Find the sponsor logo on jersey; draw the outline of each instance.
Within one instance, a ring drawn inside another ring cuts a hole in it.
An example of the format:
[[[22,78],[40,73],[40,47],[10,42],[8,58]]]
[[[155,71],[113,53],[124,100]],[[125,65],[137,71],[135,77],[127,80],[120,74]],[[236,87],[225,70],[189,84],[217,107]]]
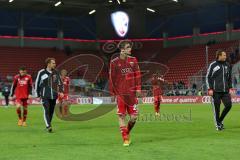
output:
[[[130,73],[134,72],[132,70],[132,68],[125,68],[121,69],[121,73],[123,74]]]
[[[25,80],[20,80],[18,81],[21,87],[22,86],[27,84],[27,81]]]

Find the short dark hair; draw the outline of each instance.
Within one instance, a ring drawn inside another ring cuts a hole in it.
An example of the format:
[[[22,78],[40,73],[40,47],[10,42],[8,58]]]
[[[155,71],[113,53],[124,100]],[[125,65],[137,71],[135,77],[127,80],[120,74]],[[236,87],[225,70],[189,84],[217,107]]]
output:
[[[222,53],[226,53],[224,50],[220,49],[216,51],[216,59],[220,58],[218,57],[222,55]]]
[[[57,59],[53,58],[49,58],[49,56],[45,61],[46,65],[48,65],[53,59],[55,61]]]
[[[26,69],[26,67],[24,66],[20,66],[19,69],[19,71],[25,71]]]
[[[118,43],[118,47],[119,49],[123,49],[125,46],[125,45],[129,44],[132,48],[133,44],[133,42],[129,40],[123,40]]]

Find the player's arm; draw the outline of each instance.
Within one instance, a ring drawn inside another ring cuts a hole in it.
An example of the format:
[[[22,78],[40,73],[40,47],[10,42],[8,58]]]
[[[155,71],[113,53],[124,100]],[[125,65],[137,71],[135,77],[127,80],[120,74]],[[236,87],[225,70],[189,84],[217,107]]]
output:
[[[70,84],[71,80],[68,76],[67,86],[68,88],[68,92],[71,92],[70,91]],[[66,93],[68,94],[70,93]]]
[[[229,92],[232,96],[234,93],[234,91],[232,87],[232,68],[230,64],[229,67],[229,71],[228,84],[229,88]]]
[[[40,78],[43,72],[43,70],[40,70],[38,73],[35,83],[35,91],[37,95],[37,97],[41,97],[41,87],[40,89],[41,85],[40,87],[41,83],[41,78]]]
[[[63,82],[59,73],[57,71],[57,75],[56,73],[57,77],[58,85],[60,96],[63,97],[64,95],[63,96],[64,88]]]
[[[112,96],[115,96],[116,94],[114,87],[114,84],[115,80],[114,82],[115,78],[114,77],[116,76],[115,71],[115,66],[114,62],[111,61],[110,65],[109,74],[109,91]]]
[[[136,90],[137,94],[140,94],[141,92],[141,73],[138,63],[137,59],[135,57],[135,64],[134,62],[135,66],[135,71],[134,72],[135,76],[134,74],[135,78]]]
[[[213,89],[213,84],[212,75],[213,67],[210,65],[207,71],[206,80],[207,88],[209,89]]]
[[[13,97],[15,92],[15,90],[17,86],[18,79],[15,75],[11,88],[10,93],[10,97]]]
[[[30,99],[32,95],[33,83],[31,75],[29,78],[28,85],[28,89],[29,93],[28,91],[29,95],[29,97]]]
[[[213,94],[213,81],[212,77],[213,67],[214,66],[210,65],[207,71],[206,79],[206,83],[208,91],[208,94],[211,95]]]
[[[229,71],[228,84],[229,88],[232,88],[232,68],[233,67],[229,66]]]

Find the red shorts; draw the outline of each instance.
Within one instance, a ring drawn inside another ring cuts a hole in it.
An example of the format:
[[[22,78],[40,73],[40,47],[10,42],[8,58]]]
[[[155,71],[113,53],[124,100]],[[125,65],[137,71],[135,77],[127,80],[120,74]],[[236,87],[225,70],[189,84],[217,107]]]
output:
[[[15,103],[18,104],[19,104],[25,107],[28,106],[28,102],[27,104],[28,99],[26,98],[16,98]]]
[[[162,95],[156,95],[158,96],[154,96],[154,102],[161,102],[162,100]]]
[[[58,101],[64,101],[62,100],[67,101],[69,100],[69,95],[68,94],[64,94],[64,97],[62,98],[61,99],[59,95],[58,97]]]
[[[133,98],[129,96],[117,96],[117,114],[120,115],[126,115],[127,112],[130,115],[138,115],[138,110],[137,105],[138,103],[137,98],[133,97]]]

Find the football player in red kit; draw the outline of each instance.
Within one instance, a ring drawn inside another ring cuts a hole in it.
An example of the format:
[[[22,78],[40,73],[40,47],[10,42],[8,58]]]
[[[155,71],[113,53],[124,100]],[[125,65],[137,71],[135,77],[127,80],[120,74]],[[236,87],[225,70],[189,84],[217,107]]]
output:
[[[70,79],[67,75],[67,70],[63,69],[62,71],[61,69],[61,77],[64,87],[64,96],[62,99],[59,95],[59,100],[58,98],[59,103],[62,103],[61,106],[60,110],[63,116],[66,116],[68,114],[69,98],[70,83]]]
[[[16,110],[18,117],[18,125],[21,126],[27,126],[26,122],[28,111],[28,104],[27,102],[30,97],[31,99],[32,91],[32,77],[29,75],[28,75],[25,67],[20,67],[19,70],[19,74],[17,74],[14,78],[11,89],[11,97],[15,96],[16,108],[17,106]],[[22,117],[21,106],[23,106],[23,115]]]
[[[164,81],[163,77],[161,76],[156,75],[158,74],[153,74],[152,81],[151,79],[152,87],[152,91],[154,99],[154,104],[155,114],[156,116],[160,116],[160,104],[162,100],[162,88],[161,88]]]
[[[119,121],[120,129],[124,143],[122,144],[125,146],[130,146],[130,141],[129,137],[131,129],[133,128],[136,122],[138,113],[137,105],[138,103],[137,98],[141,92],[141,75],[137,59],[134,57],[130,56],[132,47],[132,42],[126,40],[122,40],[118,46],[120,50],[120,55],[117,57],[111,60],[110,66],[109,81],[109,89],[111,94],[117,98],[117,113],[119,117]],[[127,126],[125,122],[126,120],[126,113],[129,113],[130,119]]]

